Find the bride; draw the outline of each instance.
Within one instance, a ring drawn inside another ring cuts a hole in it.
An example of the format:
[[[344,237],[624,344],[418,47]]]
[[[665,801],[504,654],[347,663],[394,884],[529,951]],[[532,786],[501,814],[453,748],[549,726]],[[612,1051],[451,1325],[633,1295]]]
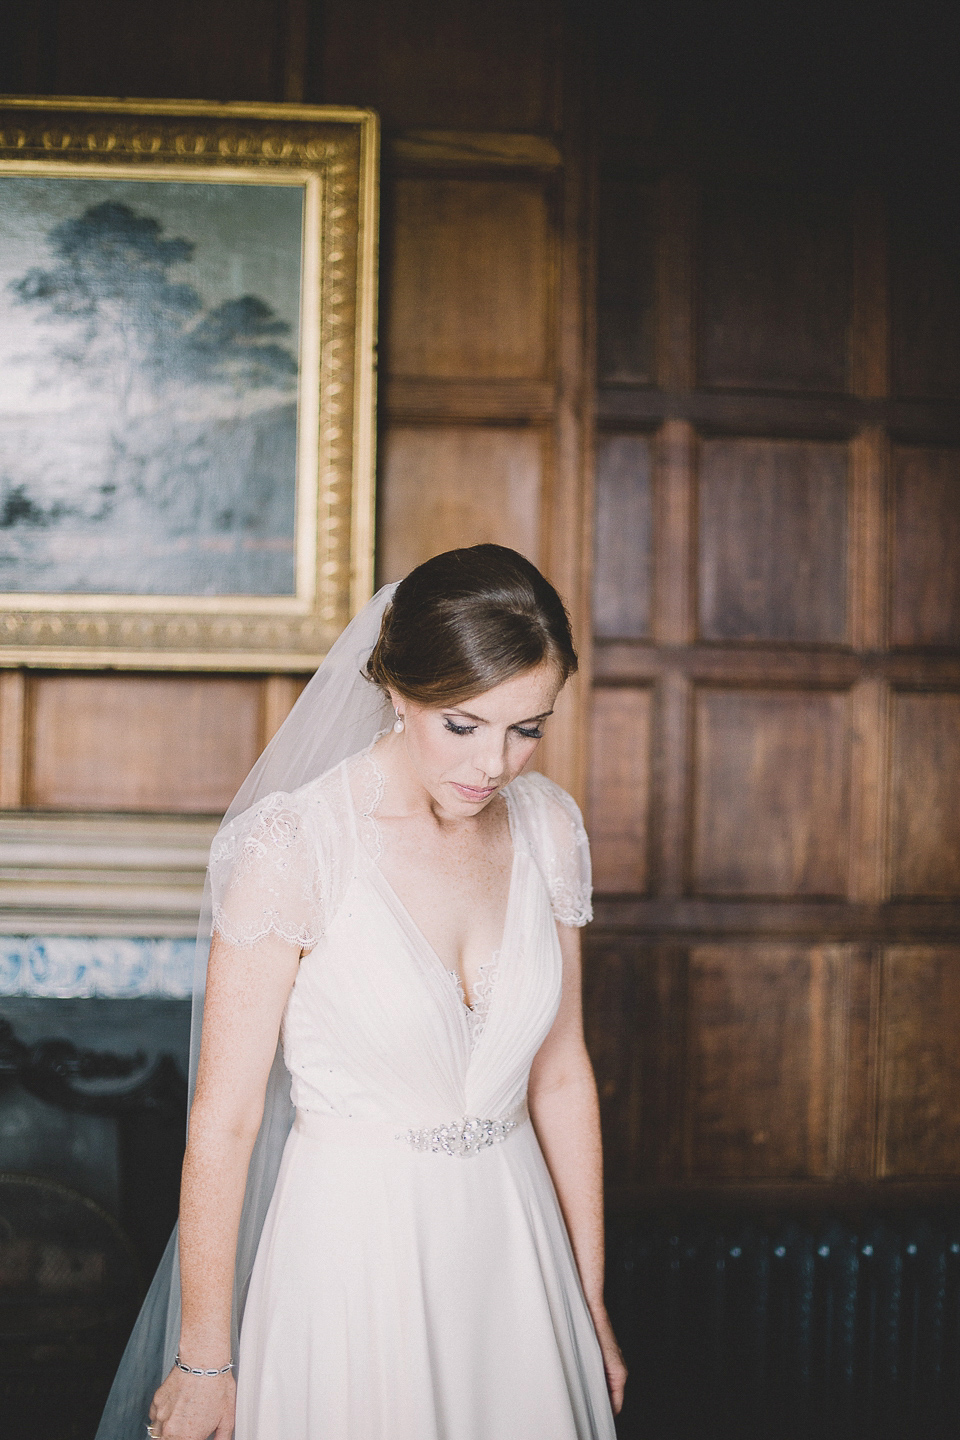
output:
[[[211,851],[212,928],[200,1050],[182,1184],[179,1236],[148,1298],[101,1423],[98,1440],[132,1440],[156,1383],[146,1433],[160,1440],[495,1440],[612,1440],[626,1373],[602,1300],[603,1250],[600,1143],[596,1090],[581,1031],[579,929],[590,917],[589,852],[578,809],[565,792],[529,767],[576,657],[562,601],[538,571],[514,550],[487,544],[434,557],[374,600],[344,633],[235,803]]]

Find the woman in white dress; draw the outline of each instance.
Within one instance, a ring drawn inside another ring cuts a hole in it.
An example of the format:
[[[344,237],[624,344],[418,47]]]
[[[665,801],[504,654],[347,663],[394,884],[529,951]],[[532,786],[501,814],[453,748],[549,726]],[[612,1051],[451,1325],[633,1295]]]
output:
[[[181,1308],[177,1359],[152,1400],[148,1434],[160,1440],[480,1440],[612,1440],[626,1373],[604,1306],[600,1138],[596,1090],[581,1031],[579,929],[590,917],[589,853],[578,809],[565,791],[528,769],[575,657],[564,607],[552,587],[524,557],[500,546],[478,546],[428,560],[379,603],[383,623],[361,684],[390,700],[390,729],[291,793],[271,793],[224,826],[212,851],[213,922],[199,1067],[184,1167],[179,1238]],[[235,1259],[253,1204],[248,1169],[276,1065],[278,1034],[294,1111],[245,1296],[235,1290]],[[232,1320],[242,1306],[238,1354],[232,1350]],[[100,1436],[124,1433],[105,1418]]]

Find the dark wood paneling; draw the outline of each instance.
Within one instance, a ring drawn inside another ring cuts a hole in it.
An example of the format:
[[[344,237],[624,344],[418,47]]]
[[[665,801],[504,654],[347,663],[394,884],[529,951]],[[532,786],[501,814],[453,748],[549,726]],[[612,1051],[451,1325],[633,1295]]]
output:
[[[398,181],[395,194],[393,282],[388,295],[386,365],[392,375],[426,378],[537,379],[546,375],[550,276],[550,232],[547,202],[542,185],[537,182],[414,178]]]
[[[596,1072],[601,1106],[606,1170],[610,1196],[614,1201],[633,1186],[675,1178],[681,1172],[686,994],[686,956],[682,948],[593,938],[587,931],[584,956],[584,1008],[587,1043]]]
[[[830,1101],[834,1078],[834,1032],[832,1020],[841,956],[827,948],[809,950],[802,947],[702,945],[691,950],[689,981],[689,1078],[687,1174],[698,1179],[823,1177],[832,1172]]]
[[[601,437],[596,449],[596,481],[594,633],[601,638],[641,639],[650,634],[652,590],[652,445],[647,437],[635,435]]]
[[[703,644],[678,650],[652,647],[644,642],[601,641],[595,652],[595,677],[602,683],[645,683],[678,674],[700,682],[810,686],[820,688],[845,688],[864,675],[874,678],[882,677],[904,688],[922,686],[949,688],[960,686],[960,656],[950,653],[926,655],[900,651],[862,656],[838,649],[789,649],[766,645],[729,645]]]
[[[893,382],[896,394],[908,397],[929,397],[960,398],[960,235],[953,206],[947,213],[931,211],[900,215],[894,220],[891,262]]]
[[[895,449],[892,606],[891,643],[902,646],[958,646],[960,642],[960,450],[915,446]]]
[[[189,0],[171,0],[161,6],[149,0],[100,0],[95,9],[81,0],[59,0],[56,25],[54,94],[265,100],[281,98],[283,29],[289,0],[205,0],[201,6]]]
[[[600,891],[642,893],[647,889],[649,866],[648,825],[651,721],[651,695],[647,689],[615,688],[595,691],[591,740],[590,819],[595,886]]]
[[[539,552],[540,502],[543,462],[543,440],[532,430],[468,426],[411,427],[392,428],[383,445],[379,565],[380,583],[396,580],[430,556],[456,546],[490,542],[512,546],[536,561]]]
[[[699,632],[704,639],[842,642],[846,631],[847,455],[844,446],[783,441],[718,439],[701,442],[699,473]]]
[[[891,888],[894,895],[960,897],[960,693],[897,693],[893,699],[893,727],[891,799]]]
[[[654,380],[656,332],[655,262],[657,241],[653,188],[632,178],[608,177],[601,181],[599,196],[599,235],[597,309],[598,369],[600,381],[650,384]]]
[[[765,394],[753,392],[668,389],[663,391],[641,387],[609,384],[598,391],[598,419],[608,428],[623,429],[632,426],[649,428],[665,420],[685,420],[713,434],[780,436],[786,438],[850,439],[862,428],[880,426],[902,439],[921,439],[933,443],[956,444],[960,438],[960,404],[917,400],[890,401],[853,395]]]
[[[960,1045],[956,1042],[960,1028],[960,948],[890,947],[884,959],[880,1044],[881,1064],[879,1125],[881,1174],[888,1177],[957,1175],[960,1171]]]
[[[873,942],[894,938],[905,943],[923,937],[949,938],[960,934],[960,901],[902,899],[881,903],[832,899],[784,899],[673,897],[644,897],[597,893],[594,902],[597,929],[604,933],[621,936],[705,938],[709,936],[799,938],[812,943],[821,938],[834,942],[858,939]]]
[[[699,376],[703,385],[778,390],[843,391],[847,380],[847,343],[851,301],[852,255],[846,209],[832,198],[794,188],[713,188],[704,196],[700,235],[701,289]]]
[[[512,0],[485,0],[482,5],[449,4],[442,0],[350,0],[327,7],[324,55],[324,97],[332,103],[369,105],[379,110],[387,126],[405,128],[421,126],[500,130],[558,131],[558,55],[560,38],[557,7],[548,0],[517,4]]]
[[[846,782],[846,696],[833,693],[704,689],[697,694],[693,876],[694,893],[705,895],[842,895],[846,887],[847,809]]]
[[[26,769],[26,806],[43,808],[196,813],[224,811],[259,752],[262,742],[262,681],[257,677],[238,677],[51,674],[35,677],[28,690],[33,723]]]

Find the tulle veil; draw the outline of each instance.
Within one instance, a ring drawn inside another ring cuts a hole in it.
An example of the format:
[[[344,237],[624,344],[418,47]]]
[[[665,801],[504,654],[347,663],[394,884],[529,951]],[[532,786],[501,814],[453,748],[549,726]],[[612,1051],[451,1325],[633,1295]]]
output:
[[[389,724],[390,708],[380,691],[363,676],[363,668],[378,637],[382,617],[396,587],[384,586],[345,629],[235,796],[220,829],[272,792],[295,790],[366,746]],[[178,1243],[175,1229],[150,1287],[123,1356],[96,1435],[96,1440],[141,1440],[153,1394],[172,1365],[178,1342],[180,1315]],[[233,1314],[232,1354],[236,1357],[239,1325],[257,1246],[293,1116],[288,1073],[278,1048],[267,1086],[263,1119],[251,1159],[238,1239]],[[208,878],[202,902],[195,962],[190,1057],[190,1095],[192,1099],[198,1059],[206,972],[212,929],[212,904]]]

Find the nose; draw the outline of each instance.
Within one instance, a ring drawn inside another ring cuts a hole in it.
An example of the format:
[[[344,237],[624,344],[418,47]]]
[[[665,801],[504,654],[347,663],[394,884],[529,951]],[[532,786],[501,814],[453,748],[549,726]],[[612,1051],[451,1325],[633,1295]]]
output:
[[[505,770],[506,734],[494,734],[489,731],[483,735],[480,748],[475,757],[475,762],[482,771],[484,781],[488,783],[498,780]]]

